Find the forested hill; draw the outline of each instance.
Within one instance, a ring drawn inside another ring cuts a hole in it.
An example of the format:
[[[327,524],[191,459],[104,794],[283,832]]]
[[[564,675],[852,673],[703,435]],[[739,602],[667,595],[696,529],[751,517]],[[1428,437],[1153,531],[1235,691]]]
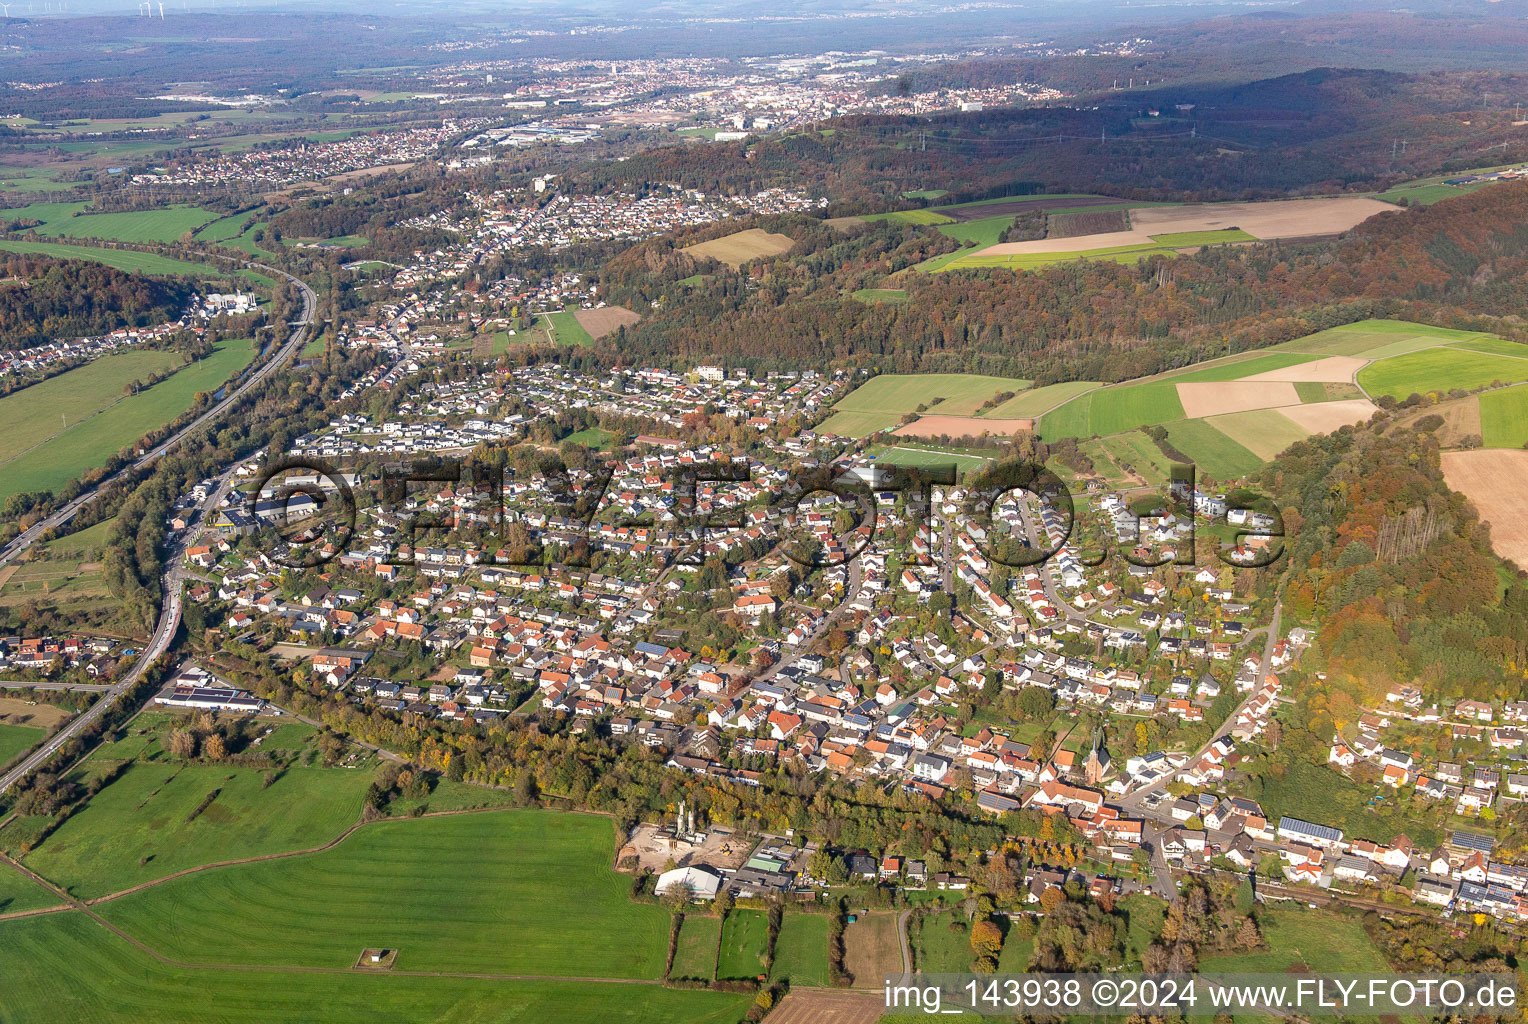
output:
[[[638,153],[623,161],[591,163],[569,174],[571,188],[640,190],[648,182],[665,181],[710,192],[743,194],[774,186],[800,187],[831,198],[838,213],[870,212],[922,202],[902,198],[907,191],[935,188],[952,190],[941,202],[1009,195],[1024,187],[1051,192],[1096,192],[1133,199],[1240,200],[1385,188],[1389,183],[1452,168],[1528,160],[1528,145],[1511,106],[1480,110],[1482,93],[1506,96],[1528,92],[1528,76],[1480,71],[1418,75],[1326,68],[1238,85],[1196,84],[1106,94],[1084,103],[912,116],[856,115],[825,122],[819,130],[710,146],[668,146]],[[1405,151],[1392,153],[1395,140],[1407,140]]]
[[[672,362],[685,365],[710,359],[757,368],[819,366],[836,361],[899,372],[968,371],[1052,381],[1069,379],[1122,380],[1277,342],[1371,316],[1391,316],[1523,336],[1522,313],[1528,306],[1528,182],[1499,185],[1434,205],[1378,215],[1332,244],[1263,244],[1209,249],[1190,257],[1150,259],[1136,265],[1078,261],[1028,273],[988,270],[899,275],[895,284],[906,289],[906,303],[863,304],[850,297],[855,289],[876,285],[920,254],[919,238],[938,237],[930,230],[882,222],[845,235],[784,226],[799,243],[791,256],[751,267],[755,284],[722,270],[699,287],[677,284],[696,272],[693,264],[664,240],[641,245],[605,266],[602,283],[607,299],[629,304],[660,300],[660,310],[602,343],[611,360]]]
[[[0,267],[0,351],[29,347],[52,341],[106,333],[123,326],[144,326],[178,317],[192,292],[192,285],[183,279],[153,278],[121,271],[93,262],[11,254]]]
[[[1304,678],[1294,690],[1297,705],[1284,734],[1285,760],[1323,764],[1335,727],[1353,724],[1365,707],[1384,706],[1386,692],[1399,683],[1416,683],[1432,698],[1519,699],[1524,693],[1524,668],[1528,654],[1528,579],[1491,553],[1487,530],[1463,496],[1448,490],[1442,478],[1438,444],[1431,434],[1388,424],[1381,422],[1309,438],[1290,447],[1263,473],[1262,489],[1274,496],[1283,513],[1289,561],[1284,596],[1286,610],[1298,621],[1318,623],[1314,646],[1300,663]],[[1272,575],[1258,584],[1272,586]]]

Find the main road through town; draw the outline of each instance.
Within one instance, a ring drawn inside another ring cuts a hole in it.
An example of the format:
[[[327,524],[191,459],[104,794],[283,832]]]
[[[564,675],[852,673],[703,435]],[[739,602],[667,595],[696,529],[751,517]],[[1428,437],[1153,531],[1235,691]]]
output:
[[[152,663],[167,651],[180,625],[184,573],[182,548],[196,531],[190,528],[182,530],[168,552],[162,577],[163,601],[154,633],[130,669],[90,706],[0,778],[0,794],[41,764],[100,717],[142,677]],[[303,316],[290,324],[292,331],[286,343],[223,399],[166,440],[128,466],[97,484],[17,538],[2,554],[0,566],[25,550],[45,531],[62,524],[97,497],[102,487],[123,475],[149,464],[196,430],[208,424],[232,403],[290,360],[305,344],[316,306],[316,296],[304,282],[280,270],[255,262],[246,265],[283,277],[301,289],[304,300]],[[214,511],[227,493],[232,480],[232,468],[226,470],[204,508]]]

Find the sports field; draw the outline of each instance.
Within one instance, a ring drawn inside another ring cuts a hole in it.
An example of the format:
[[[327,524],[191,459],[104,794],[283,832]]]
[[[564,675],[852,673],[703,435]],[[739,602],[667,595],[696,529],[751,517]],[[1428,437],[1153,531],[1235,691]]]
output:
[[[730,235],[685,247],[681,250],[697,257],[714,259],[737,270],[744,262],[785,253],[795,244],[794,240],[783,234],[767,232],[753,227]]]
[[[36,220],[42,223],[35,229],[39,235],[70,238],[95,238],[134,242],[172,242],[217,218],[216,213],[194,206],[176,205],[154,210],[106,213],[83,213],[88,204],[81,202],[36,204],[0,211],[0,220]]]
[[[986,401],[1004,392],[1019,392],[1028,387],[1030,381],[971,374],[882,374],[871,379],[842,398],[834,407],[834,415],[819,425],[819,430],[844,436],[860,437],[899,425],[903,415],[916,411],[920,405],[927,407],[924,411],[932,414],[962,416],[972,416]]]
[[[366,773],[294,767],[285,771],[267,788],[261,771],[182,763],[136,763],[24,858],[27,866],[80,897],[93,898],[202,864],[322,846],[358,820],[369,777]],[[186,819],[215,790],[219,795],[193,820]]]
[[[396,969],[655,979],[663,970],[669,926],[667,910],[628,899],[630,879],[611,870],[616,836],[610,820],[597,816],[538,811],[502,810],[378,822],[364,826],[325,852],[199,872],[96,906],[109,920],[174,958],[195,963],[349,967],[364,948],[398,949]]]
[[[56,490],[87,471],[104,463],[110,456],[148,432],[172,421],[192,407],[197,393],[211,393],[250,363],[257,352],[252,338],[220,342],[212,354],[185,367],[162,382],[78,420],[70,420],[66,428],[61,421],[57,433],[0,464],[0,502],[14,493],[41,490]],[[0,402],[0,434],[18,421],[3,412],[3,403],[27,394],[25,390]],[[84,367],[48,381],[67,382]],[[99,393],[105,385],[98,381],[93,389]],[[49,427],[54,420],[51,411],[46,417]],[[116,384],[120,392],[123,379]]]
[[[332,1022],[361,1020],[389,1024],[431,1021],[458,1024],[589,1024],[735,1024],[753,998],[747,995],[678,990],[647,984],[614,984],[577,980],[513,980],[457,976],[428,977],[366,972],[310,973],[275,969],[229,970],[178,967],[160,962],[78,912],[0,922],[0,943],[9,950],[26,949],[27,956],[0,956],[0,981],[8,1024],[50,1024],[62,1020],[109,1024],[173,1021],[177,1024],[269,1024],[274,1021]],[[252,926],[248,916],[231,925],[238,930]],[[576,954],[566,963],[578,966]]]

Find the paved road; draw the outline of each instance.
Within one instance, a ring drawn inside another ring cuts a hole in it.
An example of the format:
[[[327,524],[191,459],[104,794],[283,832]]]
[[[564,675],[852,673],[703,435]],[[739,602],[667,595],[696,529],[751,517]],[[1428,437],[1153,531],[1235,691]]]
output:
[[[316,310],[316,296],[305,283],[285,272],[260,263],[247,262],[243,265],[278,275],[293,283],[302,291],[304,302],[303,317],[294,323],[295,328],[285,346],[194,420],[133,462],[102,480],[24,532],[0,549],[0,566],[6,565],[32,546],[43,534],[68,522],[83,508],[97,500],[103,488],[157,460],[168,450],[217,417],[230,405],[283,365],[306,344],[308,327]]]
[[[168,649],[179,626],[182,609],[182,585],[187,574],[182,562],[185,546],[196,530],[189,525],[169,547],[161,580],[164,599],[154,634],[134,665],[91,706],[0,778],[0,793],[4,792],[103,715],[118,699],[142,677],[152,663]],[[229,401],[245,393],[286,362],[306,344],[307,332],[315,311],[316,297],[306,284],[284,272],[262,264],[247,264],[277,274],[298,285],[304,296],[304,312],[284,346],[219,403],[136,462],[85,493],[17,539],[0,563],[26,549],[44,530],[65,522],[99,494],[99,488],[127,471],[144,466],[223,411]],[[232,482],[232,466],[223,475],[206,508],[215,509]]]

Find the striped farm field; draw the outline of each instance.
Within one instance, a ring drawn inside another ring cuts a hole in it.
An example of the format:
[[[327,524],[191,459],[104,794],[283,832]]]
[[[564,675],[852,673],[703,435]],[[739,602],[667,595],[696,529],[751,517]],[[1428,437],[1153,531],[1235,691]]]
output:
[[[1401,400],[1414,393],[1444,392],[1454,389],[1476,389],[1496,383],[1513,383],[1528,380],[1528,359],[1474,352],[1458,348],[1436,348],[1379,359],[1358,372],[1357,382],[1372,398],[1387,394]]]
[[[1528,443],[1528,384],[1509,388],[1485,392],[1478,397],[1481,432],[1484,444],[1488,447],[1521,448]]]
[[[491,972],[508,974],[655,979],[663,972],[671,916],[665,909],[629,899],[630,879],[612,870],[616,835],[611,820],[599,816],[532,810],[500,810],[376,822],[364,825],[327,851],[194,873],[96,906],[113,923],[174,959],[189,963],[350,967],[364,948],[396,949],[398,970]]]
[[[0,957],[0,991],[4,991],[6,1024],[53,1024],[58,1021],[122,1024],[156,1021],[180,1024],[268,1024],[275,1021],[371,1021],[383,1024],[430,1021],[457,1024],[588,1024],[736,1024],[753,996],[579,980],[515,980],[456,976],[434,977],[362,972],[310,973],[274,970],[187,968],[163,963],[78,912],[70,912],[0,922],[0,945],[27,954]],[[231,931],[259,928],[258,913],[228,922]],[[575,953],[563,966],[573,969],[581,965]],[[345,966],[349,968],[361,951],[358,947]]]
[[[1263,409],[1208,417],[1205,422],[1265,461],[1270,460],[1291,445],[1310,436],[1307,430],[1275,409]]]
[[[1489,337],[1478,332],[1461,331],[1405,321],[1376,319],[1357,322],[1321,331],[1277,346],[1277,350],[1375,358],[1376,353],[1399,343],[1408,351],[1446,343]]]
[[[1202,472],[1218,480],[1229,480],[1254,472],[1263,465],[1263,460],[1245,447],[1203,420],[1184,419],[1165,425],[1170,443],[1190,458]]]

